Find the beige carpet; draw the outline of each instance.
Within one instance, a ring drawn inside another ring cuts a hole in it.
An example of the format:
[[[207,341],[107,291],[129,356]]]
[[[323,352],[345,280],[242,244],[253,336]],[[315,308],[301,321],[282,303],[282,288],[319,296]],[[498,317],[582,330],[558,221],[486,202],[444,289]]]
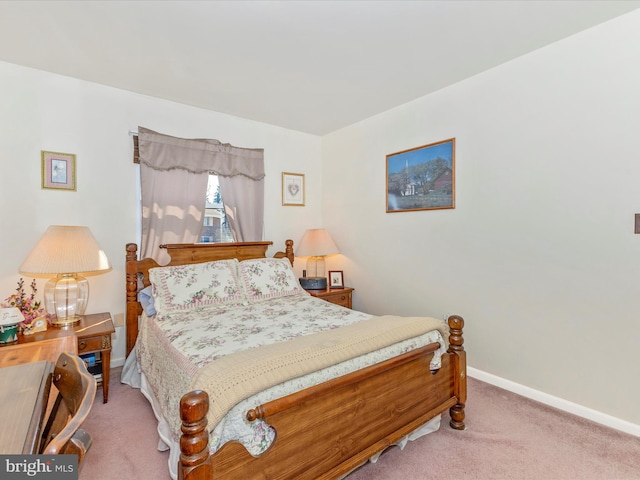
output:
[[[448,415],[444,415],[441,430],[408,444],[403,451],[393,447],[383,454],[376,464],[367,464],[349,476],[347,480],[466,479],[499,480],[640,480],[640,438],[618,432],[526,399],[517,395],[470,378],[468,383],[467,426],[466,431],[454,431],[448,427]],[[103,404],[100,389],[91,413],[83,427],[92,434],[93,443],[80,476],[80,480],[126,480],[135,479],[168,480],[167,464],[168,454],[157,451],[157,435],[152,410],[140,391],[119,383],[120,369],[113,369],[108,404]]]

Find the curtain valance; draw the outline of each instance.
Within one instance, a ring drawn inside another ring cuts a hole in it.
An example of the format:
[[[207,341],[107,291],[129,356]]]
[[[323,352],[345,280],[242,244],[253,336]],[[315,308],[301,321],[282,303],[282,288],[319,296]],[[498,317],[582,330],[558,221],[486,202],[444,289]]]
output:
[[[210,173],[225,177],[244,176],[254,180],[260,180],[264,178],[264,150],[238,147],[212,139],[184,139],[158,133],[143,127],[138,127],[138,139],[140,154],[140,163],[153,169],[163,171],[175,169],[180,169],[195,173]]]

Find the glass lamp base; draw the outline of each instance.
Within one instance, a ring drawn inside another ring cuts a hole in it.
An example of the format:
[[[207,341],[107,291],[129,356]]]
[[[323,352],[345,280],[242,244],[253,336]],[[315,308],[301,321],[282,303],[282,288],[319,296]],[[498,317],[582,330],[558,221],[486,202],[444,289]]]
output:
[[[72,325],[78,323],[86,308],[88,300],[89,290],[89,285],[87,280],[74,273],[69,274],[61,274],[47,282],[44,292],[45,308],[51,317],[51,322],[52,326],[61,327]]]
[[[75,325],[80,322],[82,316],[73,316],[75,317],[70,317],[63,319],[56,317],[52,318],[50,322],[52,327],[62,328]]]
[[[325,277],[325,261],[324,256],[312,256],[307,259],[307,276],[312,277]]]

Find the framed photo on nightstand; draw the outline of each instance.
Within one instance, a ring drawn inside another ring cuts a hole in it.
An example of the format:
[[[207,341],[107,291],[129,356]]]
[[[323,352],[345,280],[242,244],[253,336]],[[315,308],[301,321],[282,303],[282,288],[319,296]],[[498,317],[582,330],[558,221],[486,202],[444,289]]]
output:
[[[344,284],[343,271],[329,271],[329,288],[344,288]]]

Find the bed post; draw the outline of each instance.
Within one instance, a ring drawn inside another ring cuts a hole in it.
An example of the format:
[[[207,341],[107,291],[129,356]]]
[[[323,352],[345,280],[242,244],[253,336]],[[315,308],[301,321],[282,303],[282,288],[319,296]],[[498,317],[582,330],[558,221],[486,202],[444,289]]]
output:
[[[139,308],[140,306],[137,299],[138,288],[137,269],[136,263],[137,261],[137,245],[134,243],[128,243],[126,247],[126,317],[125,321],[126,327],[126,356],[128,356],[135,344],[138,333],[138,316],[140,313]]]
[[[466,353],[463,346],[464,340],[462,334],[462,330],[464,326],[464,321],[462,317],[455,315],[448,317],[448,323],[450,331],[448,352],[454,354],[454,394],[457,399],[457,403],[450,409],[450,426],[454,429],[461,430],[465,429],[464,419],[466,415],[464,411],[467,393],[466,384]]]
[[[285,250],[284,252],[280,252],[280,251],[275,253],[274,258],[288,258],[292,266],[294,263],[293,240],[289,239],[285,241]]]
[[[180,417],[182,421],[180,444],[181,453],[178,468],[178,480],[209,480],[213,479],[208,439],[207,422],[206,416],[209,409],[209,398],[207,393],[197,389],[186,394],[180,400]]]
[[[285,242],[286,247],[285,248],[285,252],[287,257],[292,265],[293,265],[294,261],[293,242],[293,240],[289,239]]]

